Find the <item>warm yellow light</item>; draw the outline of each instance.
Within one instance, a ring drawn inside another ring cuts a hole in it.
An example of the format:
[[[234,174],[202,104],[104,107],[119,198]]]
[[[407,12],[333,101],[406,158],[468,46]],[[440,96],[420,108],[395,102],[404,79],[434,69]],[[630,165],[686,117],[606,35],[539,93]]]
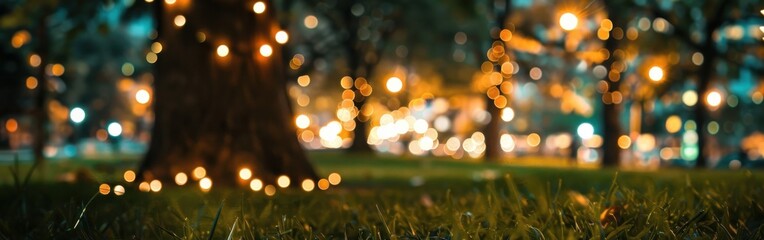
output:
[[[721,94],[717,91],[714,90],[707,94],[706,99],[707,104],[712,107],[717,107],[721,104],[722,98]]]
[[[263,187],[263,182],[259,179],[253,179],[250,183],[250,188],[254,191],[260,191]]]
[[[175,0],[165,0],[165,1],[168,5],[172,5],[177,1]]]
[[[266,6],[263,2],[257,1],[253,6],[253,10],[256,14],[260,14],[264,12],[266,10]]]
[[[116,185],[113,190],[114,194],[118,196],[120,196],[124,195],[125,192],[125,188],[121,185]]]
[[[99,193],[103,195],[107,195],[110,193],[110,189],[111,190],[109,185],[105,183],[104,183],[99,186]]]
[[[309,76],[307,75],[303,75],[298,77],[297,82],[300,86],[305,87],[306,87],[310,84],[311,80]]]
[[[212,180],[208,178],[204,177],[206,178],[202,178],[199,182],[200,189],[205,192],[209,191],[211,189],[212,185]]]
[[[151,97],[148,91],[144,89],[143,89],[136,91],[135,97],[136,101],[141,104],[147,104],[150,100]]]
[[[182,186],[186,184],[188,180],[188,176],[184,173],[182,172],[178,172],[175,177],[175,181],[177,185]]]
[[[681,130],[682,126],[682,122],[680,117],[676,115],[671,115],[673,116],[668,117],[666,121],[665,125],[667,132],[671,133],[675,133]]]
[[[248,168],[241,168],[239,171],[239,177],[244,180],[249,180],[252,176],[252,171]]]
[[[147,62],[152,64],[156,62],[158,59],[158,57],[156,53],[152,52],[148,52],[146,55],[146,60]]]
[[[691,107],[695,105],[696,104],[698,100],[698,96],[696,92],[692,90],[687,90],[689,91],[685,91],[682,95],[682,100],[684,104]]]
[[[653,81],[657,82],[662,80],[664,76],[664,72],[663,69],[657,66],[654,66],[650,68],[648,72],[648,77]]]
[[[193,177],[196,179],[200,179],[205,177],[206,175],[206,171],[203,167],[199,166],[200,167],[196,167],[193,171]]]
[[[41,63],[41,59],[39,55],[35,54],[31,54],[29,58],[29,62],[30,66],[34,67],[38,67]]]
[[[177,27],[181,27],[185,25],[186,22],[186,18],[182,15],[177,15],[174,19],[174,23]]]
[[[289,186],[291,181],[290,181],[289,177],[285,175],[282,175],[278,177],[277,182],[278,186],[282,188],[285,188]]]
[[[264,190],[264,191],[267,196],[271,196],[275,195],[276,191],[276,188],[272,185],[267,185]]]
[[[305,179],[302,183],[302,189],[307,192],[314,190],[315,186],[315,184],[313,180],[309,179]]]
[[[273,51],[273,50],[271,46],[267,44],[263,44],[259,49],[259,53],[263,56],[265,57],[269,57],[272,55]]]
[[[562,28],[567,31],[568,31],[572,30],[576,28],[578,24],[578,17],[570,12],[566,12],[560,16],[559,23]]]
[[[26,79],[26,84],[25,84],[27,88],[31,90],[35,89],[38,85],[38,81],[37,78],[31,76]]]
[[[127,170],[123,175],[124,180],[129,183],[133,182],[135,180],[136,176],[135,172],[134,172],[131,170]]]
[[[541,140],[541,138],[539,134],[535,133],[532,133],[527,137],[526,141],[529,146],[534,147],[538,146],[540,144]]]
[[[337,173],[332,173],[328,176],[328,180],[331,185],[336,185],[340,184],[341,180],[341,175]]]
[[[275,35],[275,39],[278,43],[283,44],[284,44],[288,41],[289,37],[289,36],[286,31],[280,30],[282,31],[278,31]]]
[[[390,92],[395,93],[399,92],[402,89],[403,85],[402,81],[400,78],[396,77],[392,77],[387,80],[386,85],[387,88]]]
[[[29,41],[31,39],[31,35],[28,31],[24,30],[23,30],[16,32],[13,36],[11,40],[11,45],[15,48],[19,48]]]
[[[149,183],[147,182],[141,182],[139,185],[139,191],[145,192],[149,192],[151,190],[150,187]]]
[[[222,57],[226,57],[229,53],[229,49],[227,45],[223,44],[222,44],[218,46],[216,50],[218,56]]]
[[[55,76],[61,76],[65,72],[65,68],[64,67],[62,64],[54,64],[50,69],[50,73]]]
[[[628,149],[631,145],[631,139],[629,136],[625,135],[621,135],[618,139],[617,141],[618,145],[621,149]]]
[[[160,53],[163,49],[163,48],[162,44],[158,42],[154,42],[153,44],[152,42],[150,49],[151,47],[151,52],[156,53]]]
[[[162,185],[160,181],[158,180],[152,180],[150,183],[150,187],[151,191],[156,192],[157,192],[161,191]]]
[[[304,20],[304,24],[307,28],[312,29],[316,28],[318,24],[318,20],[315,16],[311,15],[307,15]]]
[[[322,190],[327,190],[329,188],[330,184],[330,182],[326,179],[320,179],[317,184],[319,189]]]
[[[307,116],[303,114],[299,115],[298,115],[295,120],[296,126],[301,129],[305,129],[305,128],[309,127],[310,123],[310,118]]]
[[[18,129],[18,121],[12,118],[8,120],[7,119],[5,126],[7,131],[10,133],[16,132]]]

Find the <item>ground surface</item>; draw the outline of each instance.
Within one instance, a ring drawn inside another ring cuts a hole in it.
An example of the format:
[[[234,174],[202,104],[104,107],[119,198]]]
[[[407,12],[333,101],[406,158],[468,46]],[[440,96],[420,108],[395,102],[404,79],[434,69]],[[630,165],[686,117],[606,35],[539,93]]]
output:
[[[323,177],[334,171],[342,174],[342,183],[327,190],[307,193],[296,189],[279,190],[273,197],[246,189],[213,188],[210,193],[202,193],[196,186],[174,187],[168,182],[159,193],[144,193],[120,179],[121,173],[135,162],[119,164],[90,161],[86,163],[57,162],[49,164],[45,169],[47,180],[34,175],[26,185],[15,180],[10,173],[11,166],[3,166],[0,182],[0,239],[23,239],[70,238],[171,239],[237,239],[497,239],[521,237],[541,239],[620,238],[655,239],[672,238],[726,238],[764,239],[764,173],[755,171],[711,171],[665,170],[658,172],[616,172],[612,170],[595,170],[560,168],[538,168],[414,158],[376,157],[330,153],[312,153],[312,159]],[[79,168],[85,164],[93,169],[94,182],[64,183],[55,180],[63,173]],[[100,182],[125,185],[127,189],[123,196],[97,194]]]

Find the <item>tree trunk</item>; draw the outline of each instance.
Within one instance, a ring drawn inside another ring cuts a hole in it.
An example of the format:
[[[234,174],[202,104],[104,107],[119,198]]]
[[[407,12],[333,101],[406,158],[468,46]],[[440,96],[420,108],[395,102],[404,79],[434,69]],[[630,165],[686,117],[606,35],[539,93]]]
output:
[[[695,167],[699,169],[707,168],[706,149],[706,132],[705,127],[708,121],[706,116],[707,110],[705,99],[708,92],[712,77],[715,73],[714,69],[717,56],[716,50],[712,46],[705,49],[702,53],[706,60],[701,65],[699,70],[697,92],[700,99],[693,107],[693,111],[697,128],[698,142],[697,141],[698,149],[698,155],[696,159]]]
[[[491,162],[499,161],[501,155],[500,144],[500,136],[501,110],[494,104],[494,100],[489,98],[488,96],[485,96],[486,106],[486,110],[489,114],[490,118],[488,124],[483,128],[483,133],[485,137],[485,143],[486,147],[484,155],[484,160]],[[506,29],[506,22],[511,14],[512,10],[512,0],[504,0],[503,5],[495,5],[500,2],[493,2],[494,6],[497,10],[501,7],[503,7],[503,13],[496,12],[496,25],[500,29]],[[494,71],[501,72],[501,63],[494,63]],[[511,50],[505,45],[505,54],[510,54]],[[498,32],[496,38],[491,41],[501,41],[498,37]],[[511,101],[511,95],[507,100],[508,106]],[[509,81],[509,79],[505,79],[502,81]],[[489,49],[481,49],[485,51]]]
[[[603,150],[602,167],[616,167],[620,165],[621,150],[618,144],[618,140],[622,134],[620,119],[620,115],[623,105],[612,102],[608,103],[603,102]],[[609,71],[613,71],[613,64],[622,60],[614,54],[619,46],[619,40],[611,36],[605,41],[605,47],[608,51],[610,56],[603,64]],[[611,80],[608,73],[606,79],[608,86],[607,92],[602,94],[612,94],[613,92],[620,91],[620,79],[623,79],[623,75],[615,81]],[[609,17],[613,22],[613,27],[624,27],[616,16]],[[609,14],[614,14],[613,6],[604,3]]]
[[[39,82],[37,89],[37,95],[35,96],[34,121],[33,155],[34,157],[34,165],[40,165],[44,162],[45,158],[43,153],[45,145],[48,139],[47,125],[48,123],[48,112],[47,108],[48,104],[48,79],[46,71],[49,55],[48,53],[48,45],[49,47],[47,23],[48,19],[48,10],[44,10],[43,16],[39,23],[37,31],[38,39],[38,56],[40,56],[40,64],[37,68],[37,78]]]
[[[486,107],[486,111],[489,113],[490,119],[487,125],[484,127],[483,132],[485,139],[485,143],[486,147],[484,155],[484,160],[491,162],[495,162],[499,160],[501,155],[500,144],[500,136],[501,110],[494,104],[494,100],[490,98],[484,94],[484,96]]]
[[[199,1],[179,3],[170,6],[158,0],[155,4],[158,22],[159,42],[164,46],[156,64],[156,74],[154,104],[155,122],[149,149],[140,167],[140,176],[144,179],[170,180],[178,172],[189,172],[197,166],[205,167],[210,178],[216,183],[232,185],[237,182],[238,170],[243,167],[252,169],[254,176],[272,184],[276,177],[283,174],[295,180],[318,178],[296,138],[296,132],[287,95],[280,45],[274,41],[273,35],[280,30],[274,16],[275,7],[266,0],[266,11],[260,15],[253,12],[249,1]],[[258,50],[265,43],[273,48],[271,57],[263,57]],[[186,24],[181,27],[174,26],[173,21],[178,14],[186,17]],[[221,57],[216,52],[223,43],[230,49],[230,53]],[[205,36],[203,41],[199,36],[202,32]]]

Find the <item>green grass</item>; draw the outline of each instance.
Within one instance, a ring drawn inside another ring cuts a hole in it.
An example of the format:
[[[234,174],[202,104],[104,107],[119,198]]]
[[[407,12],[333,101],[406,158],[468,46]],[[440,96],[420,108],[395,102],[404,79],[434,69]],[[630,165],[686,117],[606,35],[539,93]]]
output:
[[[696,171],[669,169],[656,172],[616,172],[612,170],[522,167],[498,164],[484,164],[428,158],[415,158],[386,156],[342,155],[335,153],[312,153],[312,159],[322,176],[335,171],[343,176],[342,184],[325,191],[302,192],[295,189],[280,190],[273,198],[247,189],[214,188],[209,194],[192,187],[173,187],[167,182],[160,193],[140,193],[134,185],[121,182],[119,177],[124,168],[135,164],[134,160],[119,164],[108,164],[96,161],[51,163],[45,168],[46,176],[52,176],[84,166],[95,168],[94,177],[104,182],[126,185],[127,193],[122,196],[97,194],[98,183],[69,184],[54,181],[55,177],[34,176],[27,185],[17,187],[6,169],[0,177],[0,239],[31,239],[64,238],[98,239],[105,238],[134,239],[259,239],[496,239],[513,238],[550,239],[611,238],[620,239],[709,238],[764,239],[764,173],[755,171]],[[411,186],[412,178],[422,180],[423,186]]]

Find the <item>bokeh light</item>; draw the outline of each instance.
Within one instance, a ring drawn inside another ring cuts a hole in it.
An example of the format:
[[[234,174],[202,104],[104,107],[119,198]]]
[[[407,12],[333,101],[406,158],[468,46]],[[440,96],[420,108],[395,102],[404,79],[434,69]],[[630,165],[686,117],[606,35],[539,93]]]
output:
[[[561,15],[559,19],[559,23],[562,29],[568,31],[572,30],[576,28],[578,24],[578,17],[572,13],[568,12],[566,12]]]

